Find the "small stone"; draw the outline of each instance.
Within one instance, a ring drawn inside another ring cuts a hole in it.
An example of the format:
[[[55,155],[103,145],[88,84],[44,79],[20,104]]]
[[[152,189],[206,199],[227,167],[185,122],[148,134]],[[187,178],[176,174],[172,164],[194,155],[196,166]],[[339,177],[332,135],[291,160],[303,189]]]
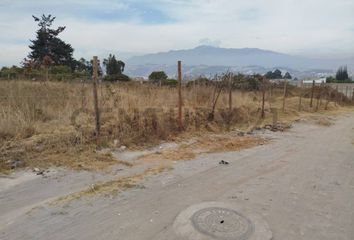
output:
[[[11,169],[14,169],[20,167],[20,166],[22,163],[22,161],[18,160],[14,160],[16,161],[11,162]]]

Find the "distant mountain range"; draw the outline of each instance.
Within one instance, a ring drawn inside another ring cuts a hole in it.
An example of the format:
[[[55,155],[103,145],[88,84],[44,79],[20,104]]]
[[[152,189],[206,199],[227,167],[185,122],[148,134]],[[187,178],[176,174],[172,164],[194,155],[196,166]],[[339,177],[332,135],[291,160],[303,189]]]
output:
[[[275,68],[283,69],[300,77],[309,73],[317,75],[334,73],[332,72],[342,65],[347,65],[354,64],[354,59],[334,60],[313,59],[285,54],[256,48],[243,48],[239,49],[227,48],[221,48],[209,46],[200,46],[193,49],[183,50],[171,50],[171,51],[132,57],[126,61],[126,74],[133,76],[148,76],[152,71],[161,70],[165,71],[169,76],[174,76],[176,72],[176,62],[181,59],[184,70],[184,74],[193,76],[198,75],[204,75],[213,74],[229,70],[237,72],[250,73],[264,73]]]

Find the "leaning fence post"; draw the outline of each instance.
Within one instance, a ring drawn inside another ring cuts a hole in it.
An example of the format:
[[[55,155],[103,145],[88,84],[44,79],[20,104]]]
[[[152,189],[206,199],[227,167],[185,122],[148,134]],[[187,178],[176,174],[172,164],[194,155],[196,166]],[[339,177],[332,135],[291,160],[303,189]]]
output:
[[[178,119],[179,129],[182,130],[183,130],[182,113],[182,89],[181,91],[182,83],[182,78],[181,61],[178,61]]]
[[[93,88],[94,106],[95,115],[96,125],[96,144],[99,145],[100,131],[100,117],[98,103],[97,87],[98,73],[98,61],[97,56],[94,56],[93,59]]]
[[[282,111],[284,114],[285,110],[285,103],[287,91],[287,80],[285,80],[284,82],[284,86],[283,101]]]
[[[311,94],[310,106],[312,109],[313,103],[314,90],[315,86],[315,80],[313,80]]]
[[[303,80],[301,80],[300,85],[300,90],[299,99],[299,103],[298,110],[301,111],[302,109],[302,102],[303,88]]]

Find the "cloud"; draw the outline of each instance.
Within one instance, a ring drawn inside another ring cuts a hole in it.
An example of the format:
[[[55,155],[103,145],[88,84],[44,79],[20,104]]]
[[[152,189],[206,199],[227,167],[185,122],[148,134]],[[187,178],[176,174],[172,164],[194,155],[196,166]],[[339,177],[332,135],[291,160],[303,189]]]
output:
[[[329,0],[251,0],[247,1],[233,0],[154,0],[147,1],[139,0],[108,0],[104,1],[94,0],[29,1],[21,0],[14,1],[2,0],[0,7],[0,46],[8,46],[5,57],[3,52],[0,59],[0,65],[7,64],[18,64],[28,53],[29,39],[34,39],[37,26],[33,21],[31,15],[39,15],[43,13],[51,13],[56,16],[55,26],[67,26],[66,30],[60,35],[62,39],[71,44],[75,49],[75,57],[82,57],[89,58],[93,55],[104,55],[110,52],[117,54],[121,52],[136,52],[143,53],[165,51],[172,49],[179,49],[192,48],[199,44],[233,48],[254,47],[295,54],[310,52],[315,56],[317,51],[322,53],[329,49],[335,49],[339,52],[354,56],[354,31],[352,31],[354,19],[353,11],[354,7],[354,2],[350,0],[333,1]],[[333,54],[333,50],[329,50],[327,56]]]
[[[204,38],[200,40],[199,41],[199,45],[211,46],[216,47],[220,47],[222,42],[219,40],[212,40],[208,38]]]

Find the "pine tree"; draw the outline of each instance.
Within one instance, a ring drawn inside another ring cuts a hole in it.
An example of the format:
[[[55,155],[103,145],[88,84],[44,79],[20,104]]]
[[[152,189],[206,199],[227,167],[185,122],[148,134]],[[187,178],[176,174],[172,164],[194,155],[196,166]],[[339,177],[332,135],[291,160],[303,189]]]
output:
[[[336,76],[336,80],[340,82],[343,82],[349,79],[347,68],[345,65],[344,67],[340,67],[337,71]]]
[[[278,69],[276,69],[273,73],[273,79],[282,79],[283,77],[282,76],[282,72]]]
[[[289,72],[286,72],[285,76],[284,74],[284,79],[292,79],[292,77]]]
[[[40,18],[33,16],[35,22],[39,22],[38,23],[39,28],[36,33],[36,39],[31,41],[32,44],[28,47],[32,50],[31,51],[28,56],[29,61],[34,61],[38,65],[43,65],[43,60],[48,61],[49,58],[52,65],[65,65],[74,68],[75,61],[72,56],[74,50],[71,45],[66,43],[59,38],[58,39],[58,35],[65,30],[65,27],[59,27],[55,29],[50,28],[56,18],[51,15],[47,16],[43,14]]]
[[[106,68],[106,71],[107,75],[114,75],[121,74],[124,72],[125,64],[124,62],[116,59],[115,55],[109,54],[108,59],[104,59],[103,64]]]

